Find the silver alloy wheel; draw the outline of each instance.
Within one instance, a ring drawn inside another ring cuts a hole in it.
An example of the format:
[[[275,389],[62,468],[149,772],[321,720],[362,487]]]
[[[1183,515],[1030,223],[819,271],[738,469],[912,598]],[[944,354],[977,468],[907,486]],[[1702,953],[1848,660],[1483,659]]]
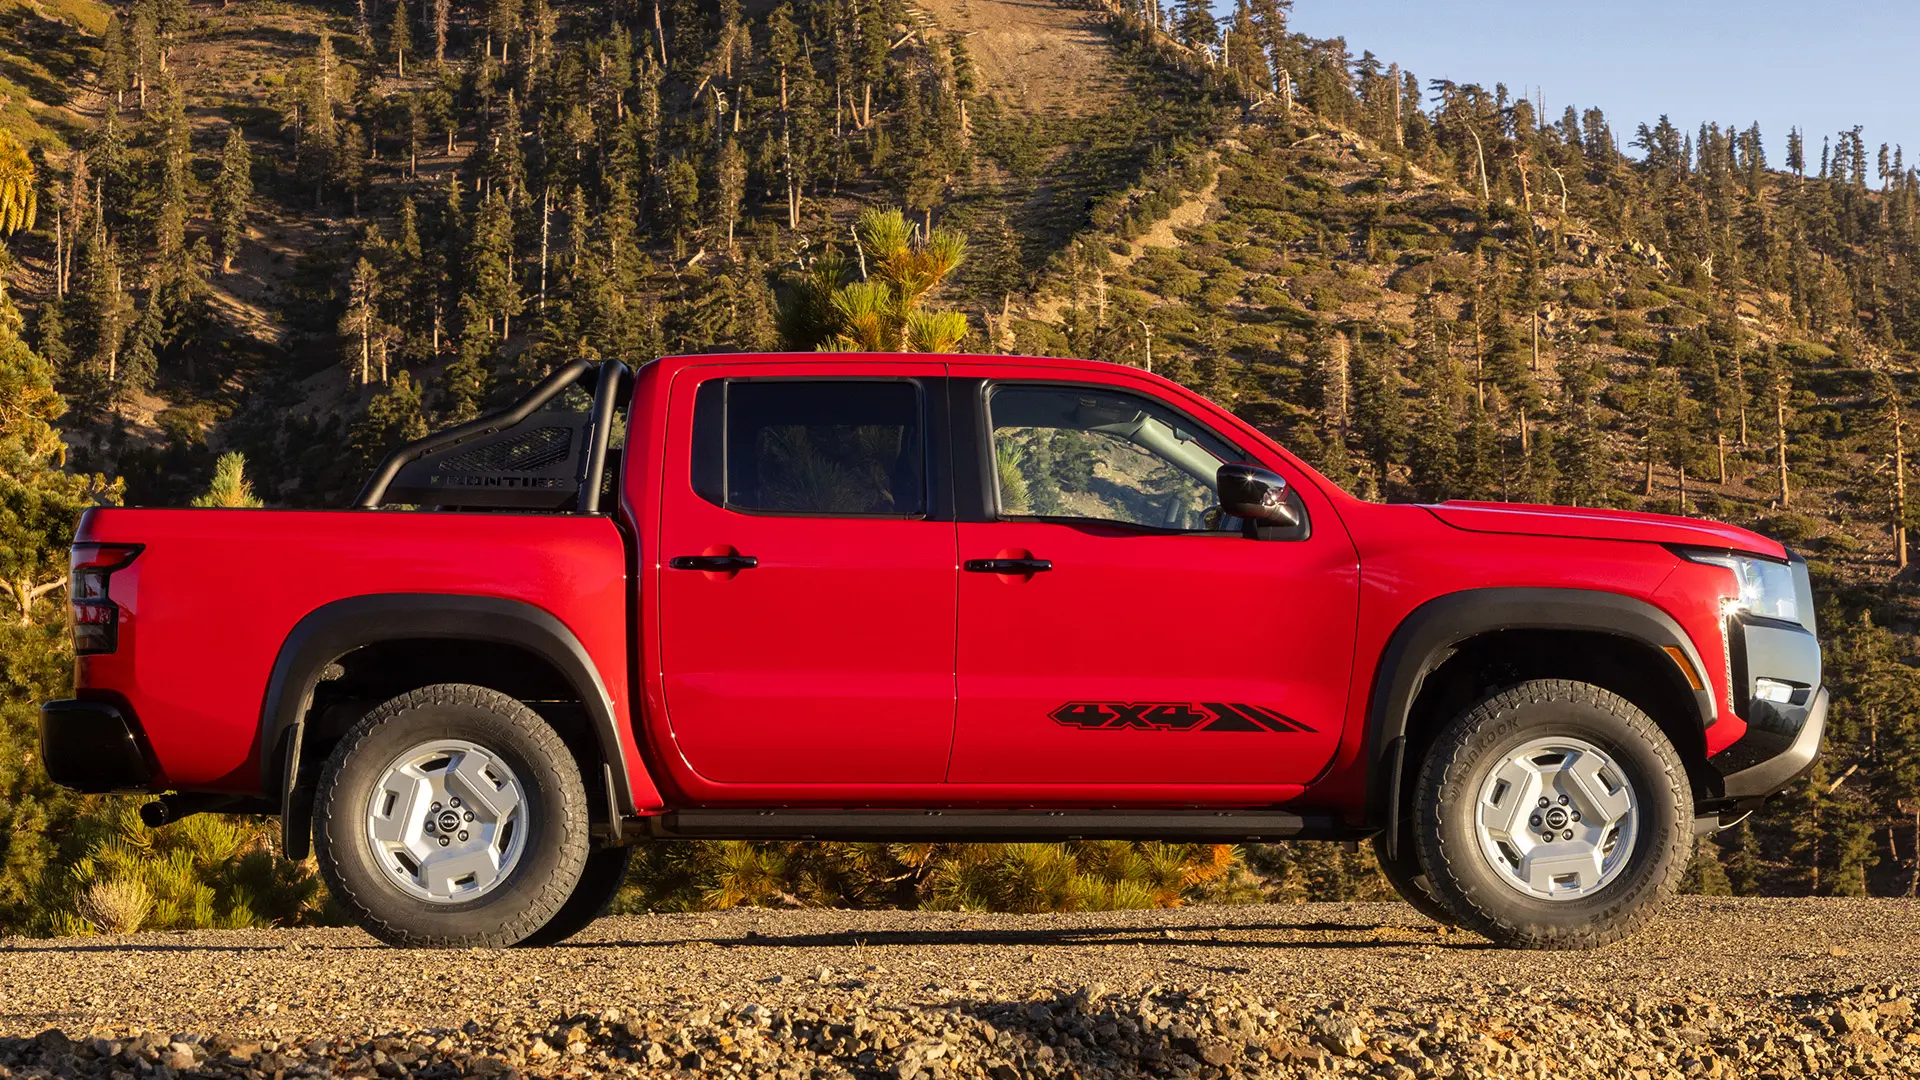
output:
[[[463,903],[484,895],[508,878],[524,850],[528,807],[518,778],[498,755],[477,744],[462,739],[437,739],[405,750],[386,767],[373,791],[366,812],[367,832],[376,861],[392,883],[411,896],[433,903]]]
[[[1476,834],[1481,851],[1501,881],[1513,889],[1539,899],[1559,901],[1588,897],[1618,878],[1632,854],[1638,822],[1637,797],[1624,769],[1594,744],[1571,736],[1551,736],[1530,741],[1510,751],[1482,783],[1476,809]]]

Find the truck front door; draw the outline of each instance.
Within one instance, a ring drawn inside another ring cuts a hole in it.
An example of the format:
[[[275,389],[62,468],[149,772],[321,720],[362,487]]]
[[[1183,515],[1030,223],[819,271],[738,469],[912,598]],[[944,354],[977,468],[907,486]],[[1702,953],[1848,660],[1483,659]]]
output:
[[[955,534],[952,518],[933,507],[929,419],[935,406],[944,410],[943,364],[891,363],[880,377],[871,363],[823,362],[695,366],[677,374],[671,392],[659,531],[658,597],[664,691],[672,738],[691,769],[710,781],[748,783],[939,783],[945,771],[954,722]]]
[[[1294,484],[1306,526],[1268,539],[1253,539],[1214,512],[1213,472],[1224,462],[1247,461],[1282,471],[1284,460],[1262,460],[1155,395],[1155,385],[1117,372],[1112,383],[1042,380],[1029,368],[954,364],[952,393],[973,403],[955,410],[955,426],[974,425],[956,444],[977,446],[985,505],[960,515],[958,717],[949,781],[1027,785],[1286,784],[1311,781],[1330,760],[1343,731],[1357,610],[1357,553],[1330,505],[1311,485]]]

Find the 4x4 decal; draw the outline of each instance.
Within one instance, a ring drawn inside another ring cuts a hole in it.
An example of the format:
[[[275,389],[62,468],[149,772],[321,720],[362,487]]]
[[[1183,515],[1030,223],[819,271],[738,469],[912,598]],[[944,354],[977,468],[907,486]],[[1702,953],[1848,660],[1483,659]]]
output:
[[[1131,702],[1074,701],[1064,704],[1048,715],[1062,725],[1091,730],[1128,730],[1262,732],[1313,732],[1313,728],[1267,708],[1243,703]]]

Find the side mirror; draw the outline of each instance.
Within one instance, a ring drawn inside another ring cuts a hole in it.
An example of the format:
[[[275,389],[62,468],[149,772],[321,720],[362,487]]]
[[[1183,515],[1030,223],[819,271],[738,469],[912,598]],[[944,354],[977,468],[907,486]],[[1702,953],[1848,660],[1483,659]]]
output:
[[[1295,526],[1299,520],[1288,500],[1289,488],[1285,479],[1269,470],[1246,464],[1227,464],[1219,467],[1216,476],[1216,485],[1222,512],[1248,521],[1281,526]]]

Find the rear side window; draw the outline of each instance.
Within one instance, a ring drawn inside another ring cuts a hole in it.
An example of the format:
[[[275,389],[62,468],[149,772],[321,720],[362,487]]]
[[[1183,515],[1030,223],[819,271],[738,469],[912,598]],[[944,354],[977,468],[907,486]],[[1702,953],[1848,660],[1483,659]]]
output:
[[[855,380],[717,379],[701,384],[695,403],[692,481],[695,492],[713,504],[745,512],[825,516],[917,516],[925,513],[926,457],[920,386],[910,381]]]

